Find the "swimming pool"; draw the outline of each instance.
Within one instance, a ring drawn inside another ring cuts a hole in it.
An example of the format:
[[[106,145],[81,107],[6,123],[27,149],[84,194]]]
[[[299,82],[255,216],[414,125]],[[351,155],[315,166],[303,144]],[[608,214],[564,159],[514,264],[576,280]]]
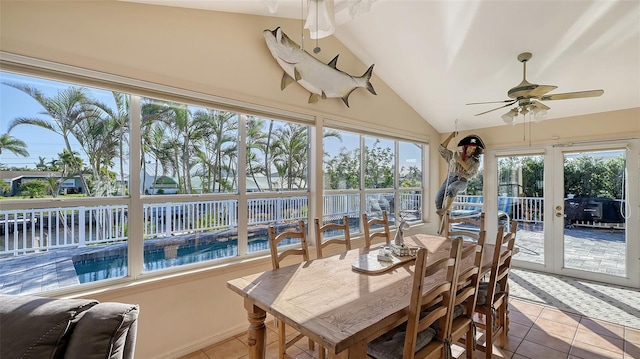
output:
[[[238,256],[238,245],[236,236],[222,236],[218,233],[206,233],[204,234],[194,234],[166,239],[145,240],[144,260],[143,271],[152,271],[217,259]],[[87,283],[107,279],[123,277],[128,274],[128,256],[126,243],[99,248],[93,251],[74,256],[72,260],[80,283]],[[251,239],[248,245],[248,252],[252,253],[269,250],[267,236]],[[286,240],[283,245],[295,243],[300,240]]]

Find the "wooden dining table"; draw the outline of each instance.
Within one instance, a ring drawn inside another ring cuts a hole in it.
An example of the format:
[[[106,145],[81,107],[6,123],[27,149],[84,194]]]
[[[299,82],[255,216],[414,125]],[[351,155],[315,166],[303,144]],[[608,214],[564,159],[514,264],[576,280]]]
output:
[[[244,306],[247,311],[249,323],[248,334],[249,358],[254,359],[265,358],[266,346],[266,332],[265,321],[267,313],[283,321],[327,350],[330,358],[366,359],[367,343],[407,320],[406,310],[409,305],[415,261],[410,260],[380,273],[367,273],[354,269],[352,265],[359,260],[361,255],[368,255],[378,251],[379,244],[371,247],[359,248],[335,255],[246,276],[228,281],[226,286],[244,298]],[[452,241],[444,237],[420,234],[405,237],[405,244],[411,247],[422,247],[428,250],[427,262],[448,256]],[[445,280],[444,273],[440,272],[425,279],[425,293]],[[490,272],[494,246],[486,243],[483,264],[483,274]],[[472,245],[470,241],[463,245]]]

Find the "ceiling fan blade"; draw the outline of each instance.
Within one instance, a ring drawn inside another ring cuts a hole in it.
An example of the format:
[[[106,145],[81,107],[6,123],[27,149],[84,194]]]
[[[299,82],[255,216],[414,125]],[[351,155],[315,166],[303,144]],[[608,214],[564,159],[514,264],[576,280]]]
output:
[[[502,108],[510,106],[516,102],[517,101],[513,100],[508,103],[504,105],[487,111],[476,114],[473,116],[477,116],[491,112]]]
[[[550,107],[538,101],[535,101],[533,104],[533,106],[538,108],[540,109],[549,110],[550,108]]]
[[[538,97],[544,95],[549,92],[556,89],[557,87],[558,86],[546,85],[538,85],[538,86],[525,95],[527,96],[525,97]]]
[[[464,105],[473,105],[482,104],[499,103],[503,103],[512,102],[513,100],[514,99],[511,99],[507,100],[497,101],[481,102],[467,103]]]
[[[575,92],[554,94],[542,96],[538,99],[542,101],[553,100],[557,100],[572,99],[579,98],[596,97],[601,96],[605,91],[601,89],[599,90],[595,90]]]

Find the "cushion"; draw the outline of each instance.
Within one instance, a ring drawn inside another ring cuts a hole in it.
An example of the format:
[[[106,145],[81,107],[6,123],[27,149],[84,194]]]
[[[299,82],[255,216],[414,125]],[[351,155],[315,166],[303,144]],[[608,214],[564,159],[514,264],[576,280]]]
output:
[[[483,306],[485,305],[489,287],[489,282],[480,282],[479,285],[476,303],[476,305]],[[501,288],[499,283],[497,283],[496,286],[496,293],[500,292]]]
[[[391,335],[383,335],[368,344],[367,354],[371,357],[377,359],[385,359],[402,358],[403,356],[404,344],[406,333],[405,331],[396,331]],[[430,327],[425,330],[417,334],[416,351],[420,350],[432,341],[436,336],[436,331]]]
[[[32,296],[0,295],[0,347],[0,358],[20,358],[24,359],[33,358],[63,358],[64,352],[72,330],[75,325],[87,310],[96,305],[98,301],[83,299],[57,299]]]
[[[69,342],[65,359],[117,359],[133,357],[137,321],[139,310],[137,305],[119,303],[106,302],[95,305],[87,312],[77,324],[74,333]]]

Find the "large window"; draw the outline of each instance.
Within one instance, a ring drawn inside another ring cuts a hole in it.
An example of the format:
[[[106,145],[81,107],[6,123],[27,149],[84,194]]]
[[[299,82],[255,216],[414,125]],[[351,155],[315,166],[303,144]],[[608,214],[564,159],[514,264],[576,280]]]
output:
[[[85,85],[1,72],[0,77],[1,124],[0,173],[2,180],[0,207],[0,293],[25,294],[62,289],[85,283],[133,279],[162,270],[173,270],[211,263],[227,262],[248,256],[268,254],[267,229],[272,224],[278,232],[297,225],[299,219],[309,223],[312,204],[322,200],[324,222],[349,215],[354,234],[360,232],[360,217],[365,210],[372,218],[387,210],[393,223],[399,214],[414,222],[421,219],[423,184],[423,144],[327,129],[321,145],[312,142],[313,118],[293,115],[264,117],[246,112],[223,109],[214,101],[194,94],[192,102],[182,93],[179,101],[166,100],[175,97],[166,92],[155,98],[91,87]],[[311,150],[315,147],[324,149],[324,193],[315,200],[310,197]],[[128,88],[121,84],[114,84],[114,88]]]
[[[395,223],[396,216],[401,216],[410,221],[417,221],[422,219],[422,183],[423,144],[399,141],[386,138],[369,136],[333,129],[325,129],[323,139],[324,158],[323,163],[323,222],[341,221],[344,214],[350,218],[350,231],[355,234],[361,231],[361,214],[365,213],[372,218],[381,218],[383,210],[388,213],[390,224]]]

